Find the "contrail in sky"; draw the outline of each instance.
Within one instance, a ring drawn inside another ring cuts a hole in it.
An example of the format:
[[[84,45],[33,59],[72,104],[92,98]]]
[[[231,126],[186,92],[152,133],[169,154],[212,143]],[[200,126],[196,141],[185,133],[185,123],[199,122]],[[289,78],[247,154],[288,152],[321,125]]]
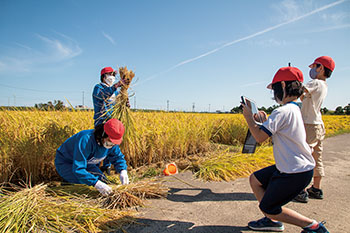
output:
[[[335,2],[316,9],[310,12],[292,19],[288,21],[284,22],[268,28],[245,37],[229,42],[219,47],[207,52],[193,58],[185,60],[171,67],[170,68],[159,73],[151,76],[138,84],[141,84],[145,82],[153,79],[176,68],[204,57],[217,52],[222,49],[232,45],[255,37],[266,33],[286,25],[295,22],[312,15],[345,2],[347,0],[340,0]]]

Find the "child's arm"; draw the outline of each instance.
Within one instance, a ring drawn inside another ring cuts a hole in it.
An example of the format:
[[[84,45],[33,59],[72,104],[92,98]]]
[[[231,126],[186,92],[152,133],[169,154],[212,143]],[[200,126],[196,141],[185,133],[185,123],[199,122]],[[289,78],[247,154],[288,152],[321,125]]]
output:
[[[248,125],[248,127],[251,133],[257,142],[260,143],[268,139],[269,137],[269,135],[267,133],[260,129],[260,126],[255,123],[251,110],[247,105],[243,104],[242,103],[243,109],[243,114],[245,118]],[[263,121],[266,121],[267,115],[266,117],[266,113],[263,114],[264,118]]]

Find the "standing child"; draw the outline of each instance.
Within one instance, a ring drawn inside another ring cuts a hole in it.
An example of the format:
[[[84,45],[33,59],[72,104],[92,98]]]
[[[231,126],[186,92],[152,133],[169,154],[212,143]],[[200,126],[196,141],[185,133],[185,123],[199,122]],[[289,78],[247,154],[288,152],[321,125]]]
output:
[[[251,229],[261,231],[275,231],[279,232],[284,230],[284,226],[282,222],[299,226],[304,229],[301,231],[307,233],[309,232],[320,233],[328,232],[323,223],[319,223],[292,210],[283,206],[289,202],[309,184],[312,178],[315,162],[311,154],[310,148],[306,142],[306,136],[302,118],[301,112],[296,102],[303,92],[303,76],[301,71],[294,67],[284,67],[278,70],[268,88],[273,89],[275,101],[283,106],[274,110],[271,115],[267,118],[265,113],[262,114],[264,122],[261,126],[257,125],[254,120],[253,115],[250,108],[243,104],[243,114],[248,124],[249,129],[258,143],[263,142],[272,136],[275,165],[267,167],[253,173],[249,179],[251,187],[259,203],[259,207],[265,217],[259,220],[249,222],[247,226]]]
[[[323,192],[321,188],[321,179],[325,176],[322,158],[323,146],[323,142],[325,135],[325,128],[322,120],[321,109],[322,104],[327,94],[328,87],[326,81],[326,79],[330,77],[335,67],[335,63],[331,57],[327,56],[320,56],[310,66],[310,70],[309,75],[312,80],[305,85],[304,90],[304,95],[301,96],[302,104],[302,108],[301,110],[306,132],[306,140],[312,151],[312,155],[316,162],[313,179],[313,185],[307,191],[303,190],[295,199],[297,201],[307,203],[309,198],[323,199]]]
[[[108,120],[111,119],[111,115],[113,111],[114,107],[116,103],[116,96],[120,93],[116,90],[123,85],[122,79],[116,83],[115,82],[116,78],[117,70],[115,70],[111,67],[104,67],[100,73],[100,83],[95,85],[92,95],[94,108],[94,124],[95,128],[100,125],[104,123]],[[101,170],[106,172],[109,176],[111,173],[111,163],[107,157],[103,162],[103,167],[102,165]],[[129,108],[129,103],[127,103]]]

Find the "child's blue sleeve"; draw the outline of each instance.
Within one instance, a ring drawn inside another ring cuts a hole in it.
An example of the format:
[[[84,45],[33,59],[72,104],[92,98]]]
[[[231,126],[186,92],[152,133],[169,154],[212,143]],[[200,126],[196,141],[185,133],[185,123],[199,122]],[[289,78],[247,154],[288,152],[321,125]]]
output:
[[[75,147],[73,153],[73,164],[72,169],[73,173],[79,181],[82,184],[86,184],[90,186],[94,186],[98,180],[98,177],[93,175],[87,171],[87,159],[89,155],[92,151],[93,147],[88,137],[82,137],[76,142]]]
[[[120,173],[121,170],[126,170],[127,168],[126,160],[125,160],[124,156],[121,151],[119,146],[117,145],[110,149],[108,156],[108,157],[110,161],[114,166],[117,172]]]
[[[93,91],[93,98],[95,98],[99,100],[105,100],[112,96],[115,92],[116,96],[118,93],[116,90],[115,86],[113,85],[110,87],[104,87],[100,84],[99,84],[97,85],[96,85]]]

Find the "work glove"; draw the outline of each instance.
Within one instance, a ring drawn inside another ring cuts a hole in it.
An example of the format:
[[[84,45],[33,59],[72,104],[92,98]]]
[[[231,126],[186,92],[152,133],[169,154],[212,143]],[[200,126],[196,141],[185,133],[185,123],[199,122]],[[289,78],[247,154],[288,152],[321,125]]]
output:
[[[121,170],[120,175],[120,180],[122,184],[129,184],[129,180],[127,172],[127,170]]]
[[[98,180],[96,184],[94,186],[103,196],[107,196],[112,193],[112,188],[105,183],[99,180]]]

